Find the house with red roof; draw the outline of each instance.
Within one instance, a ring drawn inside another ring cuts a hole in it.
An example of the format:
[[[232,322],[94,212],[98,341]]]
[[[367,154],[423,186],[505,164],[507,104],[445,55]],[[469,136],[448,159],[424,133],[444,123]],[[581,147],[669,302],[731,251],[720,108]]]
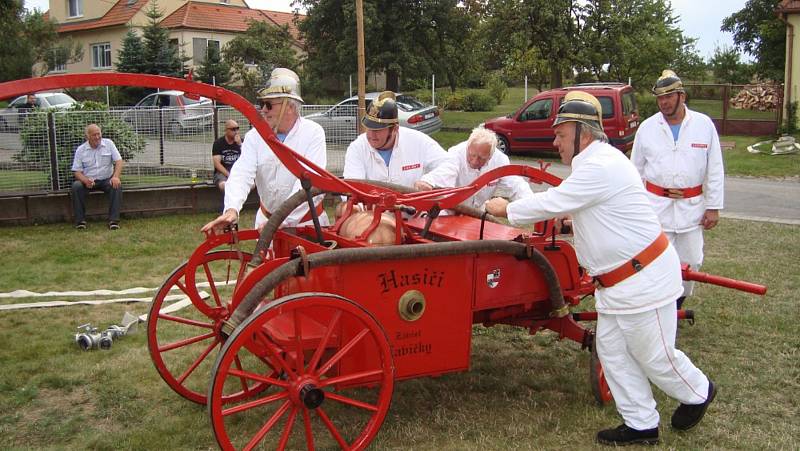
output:
[[[303,54],[303,49],[295,23],[305,17],[299,14],[253,9],[243,0],[157,0],[157,8],[162,11],[162,26],[169,29],[171,42],[180,47],[190,59],[187,63],[187,68],[199,66],[205,59],[209,47],[220,49],[238,34],[247,30],[250,21],[261,21],[278,26],[287,25],[291,36],[291,44],[298,54]],[[139,30],[150,21],[145,14],[150,7],[150,0],[50,0],[47,15],[57,22],[59,35],[70,37],[81,45],[84,51],[83,59],[75,63],[56,65],[49,73],[113,72],[124,37],[130,26]]]

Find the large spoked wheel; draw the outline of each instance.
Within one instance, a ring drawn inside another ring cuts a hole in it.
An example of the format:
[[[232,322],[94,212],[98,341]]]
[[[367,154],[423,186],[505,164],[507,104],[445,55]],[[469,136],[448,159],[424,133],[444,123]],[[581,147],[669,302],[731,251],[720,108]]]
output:
[[[592,342],[590,364],[590,384],[595,400],[601,405],[609,404],[613,399],[610,388],[606,380],[603,368],[596,350],[596,337]]]
[[[187,262],[175,269],[156,293],[151,307],[147,325],[149,349],[152,361],[163,380],[177,393],[194,402],[205,404],[210,370],[222,341],[219,333],[221,322],[229,317],[232,309],[229,304],[236,286],[243,278],[247,263],[251,260],[252,254],[230,250],[208,252],[194,268],[195,275],[190,279],[195,290],[187,290]],[[241,388],[226,395],[235,398],[247,396],[251,387]],[[191,296],[194,300],[190,301],[190,292],[199,294]]]
[[[388,411],[393,390],[394,372],[390,348],[383,329],[367,311],[345,298],[325,293],[302,293],[284,297],[261,307],[236,328],[224,345],[214,365],[208,397],[209,412],[215,436],[221,448],[227,450],[260,447],[279,449],[322,448],[364,449],[375,437]],[[261,382],[268,386],[258,395],[245,400],[225,398],[224,394],[232,387]],[[259,370],[241,370],[242,365],[251,368],[260,365]]]

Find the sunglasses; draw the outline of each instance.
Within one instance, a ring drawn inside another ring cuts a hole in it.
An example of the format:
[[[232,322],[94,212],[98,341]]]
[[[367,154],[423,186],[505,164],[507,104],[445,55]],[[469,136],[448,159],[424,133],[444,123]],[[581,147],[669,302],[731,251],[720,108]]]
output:
[[[231,127],[227,128],[227,130],[235,131],[239,131],[240,127]]]
[[[283,101],[271,103],[271,102],[267,100],[258,101],[261,108],[265,108],[268,110],[266,111],[270,111],[274,108],[273,107],[281,105]]]

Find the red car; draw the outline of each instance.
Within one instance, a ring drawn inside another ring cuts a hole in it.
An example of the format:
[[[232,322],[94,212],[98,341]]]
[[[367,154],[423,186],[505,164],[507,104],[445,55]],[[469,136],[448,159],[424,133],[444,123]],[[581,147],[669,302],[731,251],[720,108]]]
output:
[[[611,144],[625,153],[632,148],[635,134],[639,124],[639,115],[634,91],[631,86],[621,83],[586,83],[564,88],[559,88],[541,92],[529,100],[520,108],[510,115],[487,120],[483,125],[497,134],[499,139],[498,148],[505,153],[516,153],[534,151],[554,151],[553,142],[555,136],[551,127],[565,95],[571,90],[582,90],[597,97],[602,107],[604,128]]]

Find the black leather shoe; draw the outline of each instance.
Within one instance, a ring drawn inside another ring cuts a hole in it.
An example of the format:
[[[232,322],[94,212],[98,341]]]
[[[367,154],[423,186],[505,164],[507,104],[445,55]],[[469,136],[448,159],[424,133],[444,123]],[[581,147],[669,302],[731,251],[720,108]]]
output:
[[[691,405],[682,403],[673,414],[671,420],[672,428],[684,431],[692,428],[698,424],[702,419],[708,407],[715,397],[717,392],[716,386],[709,379],[709,387],[706,401],[701,404]]]
[[[603,430],[597,433],[597,442],[601,444],[615,446],[624,446],[636,444],[647,445],[655,445],[659,443],[659,432],[658,428],[642,430],[638,430],[631,428],[624,424],[616,428]]]

